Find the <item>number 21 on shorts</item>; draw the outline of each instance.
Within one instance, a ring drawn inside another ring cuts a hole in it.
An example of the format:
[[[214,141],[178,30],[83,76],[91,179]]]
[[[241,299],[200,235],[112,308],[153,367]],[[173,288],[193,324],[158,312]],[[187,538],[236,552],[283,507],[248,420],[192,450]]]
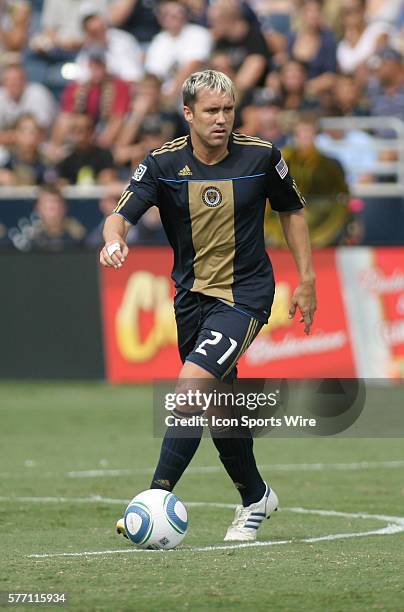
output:
[[[207,357],[207,353],[203,346],[210,345],[215,345],[219,343],[223,338],[223,334],[219,332],[214,331],[210,331],[213,337],[212,339],[206,339],[200,343],[200,345],[194,351]],[[237,341],[229,337],[228,339],[230,342],[230,346],[217,361],[219,365],[223,364],[226,360],[235,350],[237,346]]]

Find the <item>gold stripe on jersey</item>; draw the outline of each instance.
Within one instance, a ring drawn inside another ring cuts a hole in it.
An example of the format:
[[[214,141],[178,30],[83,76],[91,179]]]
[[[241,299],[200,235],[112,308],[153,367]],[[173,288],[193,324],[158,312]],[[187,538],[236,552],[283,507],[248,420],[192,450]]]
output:
[[[187,140],[188,136],[182,136],[180,137],[179,137],[170,141],[165,142],[165,143],[156,149],[155,150],[157,151],[163,148],[175,146],[181,142]]]
[[[264,144],[268,146],[273,147],[272,143],[268,141],[262,139],[258,137],[252,136],[247,135],[239,133],[233,133],[233,138],[236,139],[243,141],[247,141],[245,140],[258,142]]]
[[[239,139],[234,137],[233,139],[233,143],[239,145],[251,145],[264,147],[272,149],[273,148],[272,144],[268,143],[264,141],[259,141],[243,139]]]
[[[184,142],[182,145],[176,146],[172,148],[168,148],[157,150],[159,151],[154,151],[152,154],[153,157],[160,154],[174,152],[182,149],[187,146],[187,142]]]
[[[158,155],[165,152],[178,150],[179,148],[183,148],[187,143],[188,138],[189,137],[185,136],[166,143],[161,147],[153,151],[152,154],[153,156]]]
[[[239,145],[250,145],[261,146],[272,149],[274,147],[270,144],[264,143],[264,142],[248,140],[246,139],[233,139],[233,143]]]
[[[255,319],[251,317],[244,340],[241,347],[236,356],[232,361],[226,372],[222,375],[222,379],[226,377],[236,365],[239,359],[247,349],[251,343],[253,339],[257,329],[259,322]]]
[[[296,184],[294,179],[292,179],[292,182],[294,190],[296,193],[300,201],[303,206],[306,206],[307,203],[304,197],[301,193]]]
[[[192,240],[195,252],[193,266],[195,279],[191,290],[197,292],[214,297],[224,299],[234,304],[232,286],[234,278],[235,241],[234,212],[235,208],[233,186],[233,181],[214,181],[188,182],[189,211],[191,223]],[[221,199],[220,203],[212,207],[204,203],[203,194],[207,188],[215,189],[220,193]]]
[[[130,191],[124,191],[121,196],[114,210],[113,209],[113,213],[116,213],[120,211],[127,202],[133,193]]]

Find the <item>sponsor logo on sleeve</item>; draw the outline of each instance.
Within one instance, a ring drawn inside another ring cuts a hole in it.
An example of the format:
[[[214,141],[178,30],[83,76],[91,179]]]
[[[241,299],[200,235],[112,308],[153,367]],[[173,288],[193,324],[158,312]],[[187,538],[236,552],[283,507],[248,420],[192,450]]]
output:
[[[139,164],[134,173],[132,178],[133,178],[134,181],[140,182],[144,175],[148,167],[142,164]]]
[[[288,172],[288,166],[282,156],[280,160],[275,167],[281,179],[284,179]]]

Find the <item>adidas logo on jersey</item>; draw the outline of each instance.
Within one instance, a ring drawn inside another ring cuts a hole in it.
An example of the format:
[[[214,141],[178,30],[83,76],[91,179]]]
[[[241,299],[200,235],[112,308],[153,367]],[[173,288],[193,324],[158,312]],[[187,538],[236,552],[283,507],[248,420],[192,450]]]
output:
[[[181,169],[178,173],[179,176],[188,176],[192,175],[192,171],[190,169],[188,165],[185,165],[183,169]]]

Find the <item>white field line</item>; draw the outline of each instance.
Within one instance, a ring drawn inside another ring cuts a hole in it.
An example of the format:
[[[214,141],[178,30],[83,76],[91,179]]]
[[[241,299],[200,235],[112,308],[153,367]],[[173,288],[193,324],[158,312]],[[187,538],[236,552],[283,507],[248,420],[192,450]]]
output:
[[[332,534],[328,534],[324,536],[291,540],[263,541],[225,545],[217,545],[201,547],[195,547],[179,549],[172,549],[167,551],[161,550],[156,551],[132,548],[128,549],[109,550],[99,551],[87,551],[71,553],[50,553],[34,554],[27,556],[31,558],[72,557],[95,556],[99,556],[115,554],[149,553],[198,552],[205,552],[223,550],[232,550],[246,548],[272,546],[285,544],[308,543],[312,543],[324,541],[331,541],[339,539],[346,539],[354,537],[363,537],[375,535],[389,535],[404,532],[404,525],[401,526],[392,524],[379,529],[363,532],[355,532]]]
[[[36,496],[0,496],[0,502],[39,503],[99,503],[127,505],[130,500],[122,499],[116,499],[101,497],[103,496],[93,495],[95,496],[83,497],[74,497],[42,496],[44,497]]]
[[[351,471],[373,469],[391,469],[404,468],[404,460],[394,460],[390,461],[370,461],[343,463],[318,463],[276,464],[262,464],[258,466],[261,471],[277,472],[310,471],[344,470]],[[154,473],[154,467],[145,467],[146,468],[98,469],[71,471],[64,474],[71,478],[94,478],[108,476],[112,477],[134,475],[150,475]],[[215,466],[190,466],[184,474],[221,473],[223,468],[219,465]],[[13,478],[20,477],[22,474],[8,473],[0,473],[0,478]],[[40,471],[41,476],[56,476],[56,473]],[[37,465],[35,474],[38,474],[40,468]],[[35,472],[30,471],[30,476]]]
[[[38,496],[0,496],[0,502],[38,503],[99,503],[123,505],[127,505],[130,499],[108,498],[97,495],[93,496],[83,497],[70,497],[46,496],[42,497]],[[187,502],[186,505],[190,507],[204,507],[206,506],[220,508],[231,509],[235,509],[235,504],[212,502]]]
[[[258,468],[262,471],[314,471],[337,470],[347,470],[388,469],[404,468],[404,460],[396,460],[394,461],[367,462],[337,463],[309,463],[287,464],[273,464],[259,465]],[[154,474],[154,468],[126,468],[122,469],[99,469],[76,471],[70,471],[66,474],[72,478],[92,478],[106,476],[120,476],[140,474]],[[192,466],[187,469],[186,474],[213,473],[219,473],[224,469],[219,466]]]
[[[98,556],[118,554],[147,553],[155,554],[157,552],[163,553],[168,552],[205,552],[223,550],[231,550],[254,547],[262,547],[298,543],[312,543],[357,537],[365,537],[375,535],[391,535],[404,532],[404,517],[363,513],[350,513],[331,510],[313,509],[298,508],[281,508],[282,511],[304,514],[311,514],[325,516],[336,516],[345,518],[368,519],[378,520],[389,523],[381,528],[367,531],[330,534],[320,536],[297,539],[262,541],[224,545],[218,545],[177,549],[166,551],[150,551],[142,549],[132,548],[113,550],[54,553],[42,553],[29,555],[29,558],[78,557],[89,556]],[[233,508],[233,504],[228,504],[204,502],[189,502],[185,505],[199,507],[210,507]],[[13,498],[28,500],[53,500],[61,499],[65,500],[69,498]],[[104,498],[100,497],[98,501],[103,501],[107,503],[121,503],[122,500]],[[89,498],[71,498],[76,501],[97,501],[94,497]]]

